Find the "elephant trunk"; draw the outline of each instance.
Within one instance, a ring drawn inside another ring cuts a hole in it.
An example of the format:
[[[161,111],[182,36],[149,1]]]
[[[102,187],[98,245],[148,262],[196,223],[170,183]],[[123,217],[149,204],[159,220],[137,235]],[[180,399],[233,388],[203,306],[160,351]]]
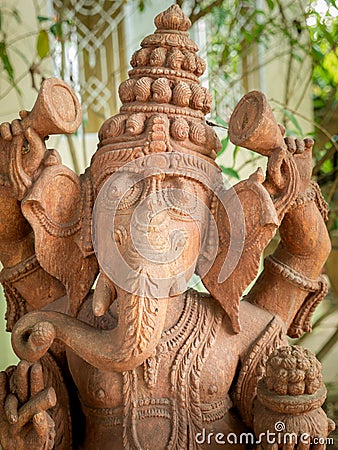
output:
[[[108,371],[128,371],[142,364],[146,359],[152,355],[163,331],[168,303],[168,298],[159,299],[127,294],[119,298],[119,313],[118,326],[110,330],[103,330],[97,329],[77,319],[58,312],[39,311],[28,313],[17,322],[12,332],[12,346],[19,358],[34,362],[41,358],[48,350],[54,339],[61,342],[81,358],[98,369]]]

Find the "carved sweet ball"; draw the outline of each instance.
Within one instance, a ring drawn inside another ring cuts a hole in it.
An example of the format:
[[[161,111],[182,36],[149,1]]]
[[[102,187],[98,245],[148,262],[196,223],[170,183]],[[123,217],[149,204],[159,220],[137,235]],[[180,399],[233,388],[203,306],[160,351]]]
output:
[[[191,96],[191,90],[189,85],[185,82],[179,82],[175,87],[173,90],[173,101],[176,105],[184,107],[189,105]]]
[[[138,113],[130,115],[126,121],[126,132],[127,132],[132,135],[138,135],[142,133],[144,129],[146,118],[145,114],[141,113]]]
[[[132,79],[128,79],[126,80],[120,84],[118,92],[119,92],[119,96],[122,103],[126,103],[134,101],[135,97],[134,88],[136,80]]]
[[[202,110],[203,108],[205,97],[205,93],[202,87],[202,86],[197,85],[193,85],[191,91],[192,89],[192,94],[190,100],[190,106],[194,109]]]
[[[322,384],[321,366],[315,355],[305,348],[298,346],[287,346],[276,350],[270,356],[267,362],[266,369],[266,384],[269,390],[279,395],[288,395],[295,396],[307,394],[313,394],[319,389]]]
[[[189,134],[189,126],[186,120],[182,118],[178,118],[173,121],[171,125],[170,131],[171,135],[175,140],[182,141],[188,138]]]
[[[151,88],[153,95],[152,97],[153,101],[160,103],[169,103],[172,97],[172,89],[171,89],[169,80],[165,78],[159,78],[153,82]]]
[[[146,102],[150,99],[151,95],[151,90],[152,78],[148,77],[143,77],[136,81],[134,89],[135,97],[136,101],[145,102]]]
[[[202,87],[203,91],[204,89],[205,97],[202,110],[203,113],[206,114],[210,113],[212,108],[212,96],[211,94],[206,88]]]
[[[187,31],[191,26],[191,22],[187,16],[183,12],[177,4],[173,5],[167,10],[157,15],[154,21],[156,27],[160,30],[174,30]]]
[[[211,95],[208,90],[204,87],[203,86],[195,85],[192,89],[192,93],[190,101],[190,106],[194,109],[200,110],[205,114],[209,113],[211,110],[212,103],[212,99]]]
[[[149,64],[152,66],[158,66],[156,67],[164,66],[166,61],[167,51],[167,49],[166,48],[158,47],[160,48],[156,48],[151,52],[149,60]]]
[[[137,65],[137,61],[136,58],[138,51],[135,51],[132,56],[130,60],[130,64],[134,69]]]

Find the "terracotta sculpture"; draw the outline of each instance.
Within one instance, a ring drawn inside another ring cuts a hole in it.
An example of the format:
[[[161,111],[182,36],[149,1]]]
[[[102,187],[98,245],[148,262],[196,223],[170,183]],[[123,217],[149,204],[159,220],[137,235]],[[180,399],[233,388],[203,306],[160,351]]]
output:
[[[198,82],[206,63],[198,56],[196,44],[188,37],[189,21],[176,4],[155,18],[156,32],[146,38],[132,58],[130,76],[118,89],[122,104],[119,114],[106,120],[99,133],[99,143],[88,170],[80,177],[64,166],[57,151],[46,149],[44,138],[51,133],[72,132],[79,126],[79,103],[65,83],[52,79],[45,82],[32,113],[20,112],[21,120],[1,124],[0,178],[1,182],[0,256],[4,267],[0,275],[7,299],[7,327],[12,333],[13,348],[23,361],[0,375],[0,441],[3,449],[187,449],[228,447],[245,448],[244,432],[257,438],[280,422],[285,423],[287,433],[308,434],[310,439],[325,438],[334,426],[320,407],[326,395],[316,358],[300,348],[287,346],[286,335],[299,336],[311,328],[311,314],[326,293],[326,284],[319,274],[331,248],[324,222],[328,210],[317,185],[310,182],[312,140],[284,139],[263,94],[252,92],[241,101],[232,115],[229,132],[233,141],[268,156],[267,176],[259,168],[251,177],[232,188],[225,185],[214,159],[221,145],[213,129],[204,120],[211,107],[211,94]],[[281,242],[274,254],[266,259],[262,273],[247,296],[240,302],[243,292],[259,271],[261,253],[279,228]],[[202,294],[186,286],[194,272],[199,274],[210,294]],[[270,448],[284,447],[280,441]],[[272,443],[261,439],[264,448]]]

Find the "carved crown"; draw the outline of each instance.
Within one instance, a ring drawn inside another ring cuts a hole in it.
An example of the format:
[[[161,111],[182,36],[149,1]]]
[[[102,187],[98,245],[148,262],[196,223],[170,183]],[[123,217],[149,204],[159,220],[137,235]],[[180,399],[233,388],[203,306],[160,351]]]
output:
[[[155,152],[176,151],[201,154],[213,159],[220,148],[220,142],[215,132],[205,121],[205,114],[210,113],[212,101],[210,92],[200,84],[199,77],[205,72],[206,62],[196,54],[198,48],[195,42],[190,39],[187,32],[192,24],[177,4],[155,17],[156,31],[142,40],[141,48],[134,53],[131,59],[132,68],[129,72],[129,78],[120,84],[119,95],[122,103],[120,113],[108,119],[102,126],[99,132],[100,141],[96,157],[104,153],[123,149],[125,153],[129,151],[133,153],[132,158]]]

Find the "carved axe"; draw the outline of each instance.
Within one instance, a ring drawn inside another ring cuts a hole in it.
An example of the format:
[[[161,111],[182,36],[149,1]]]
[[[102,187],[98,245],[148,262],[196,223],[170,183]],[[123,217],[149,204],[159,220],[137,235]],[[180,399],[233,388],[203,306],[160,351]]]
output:
[[[232,143],[239,146],[244,147],[266,156],[270,156],[276,148],[286,148],[282,134],[278,126],[266,97],[261,91],[251,91],[242,98],[237,105],[230,118],[229,125],[229,136]]]
[[[236,145],[247,148],[265,156],[269,157],[267,168],[267,179],[265,185],[269,192],[274,195],[278,194],[275,199],[274,204],[280,220],[282,219],[295,199],[299,192],[300,186],[300,174],[292,154],[287,151],[287,147],[284,141],[282,133],[275,119],[266,97],[264,94],[258,91],[251,91],[241,99],[231,116],[229,123],[229,136],[231,141]]]
[[[45,80],[42,84],[36,101],[31,112],[23,119],[21,123],[24,130],[31,127],[43,138],[49,135],[58,134],[70,134],[75,132],[81,123],[82,116],[81,113],[81,107],[78,98],[65,81],[55,78],[50,78]]]

